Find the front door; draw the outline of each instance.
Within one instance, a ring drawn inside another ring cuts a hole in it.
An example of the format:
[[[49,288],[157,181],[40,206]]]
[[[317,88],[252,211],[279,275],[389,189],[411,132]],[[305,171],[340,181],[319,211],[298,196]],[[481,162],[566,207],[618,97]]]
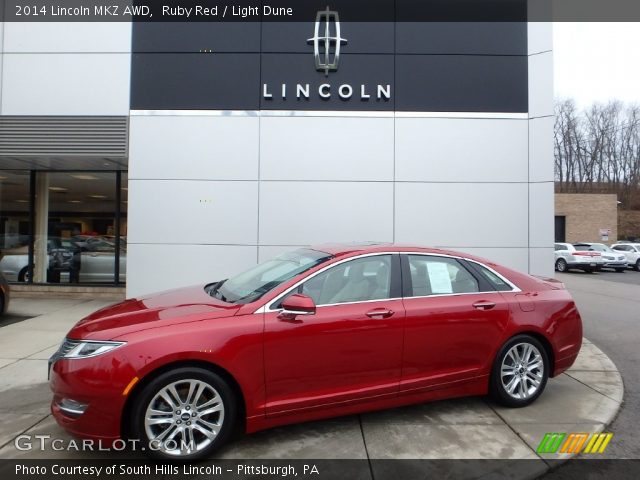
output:
[[[265,315],[265,369],[267,397],[267,415],[299,410],[307,410],[339,402],[347,403],[378,395],[396,395],[401,371],[404,311],[400,293],[399,257],[396,253],[363,257],[343,262],[318,273],[291,292],[311,296],[316,304],[316,314],[296,317],[292,320],[279,318],[278,302]]]

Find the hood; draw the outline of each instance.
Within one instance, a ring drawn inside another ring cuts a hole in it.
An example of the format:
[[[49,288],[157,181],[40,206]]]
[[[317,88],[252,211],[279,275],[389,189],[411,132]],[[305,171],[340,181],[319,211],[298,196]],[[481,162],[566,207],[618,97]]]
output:
[[[78,339],[109,340],[133,332],[182,323],[233,316],[241,306],[223,302],[208,295],[204,289],[204,285],[171,290],[139,298],[131,299],[103,308],[91,314],[78,322],[67,334],[67,338]]]

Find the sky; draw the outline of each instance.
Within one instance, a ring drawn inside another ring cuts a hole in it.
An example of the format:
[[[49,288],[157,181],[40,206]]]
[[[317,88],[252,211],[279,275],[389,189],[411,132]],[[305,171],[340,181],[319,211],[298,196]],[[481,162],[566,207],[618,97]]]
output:
[[[640,23],[553,23],[554,46],[554,85],[556,98],[571,97],[575,99],[579,107],[583,108],[595,102],[605,103],[611,99],[618,99],[627,102],[640,104]]]

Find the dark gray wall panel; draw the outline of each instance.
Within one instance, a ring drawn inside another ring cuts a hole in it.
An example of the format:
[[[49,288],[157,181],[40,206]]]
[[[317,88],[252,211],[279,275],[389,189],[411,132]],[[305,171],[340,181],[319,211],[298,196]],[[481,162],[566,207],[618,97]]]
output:
[[[341,57],[339,71],[330,73],[327,78],[322,72],[316,72],[312,54],[262,54],[262,80],[261,84],[267,84],[274,98],[270,100],[261,99],[261,108],[266,109],[295,110],[393,110],[394,106],[393,76],[394,72],[394,55],[345,55]],[[391,99],[387,101],[379,101],[375,99],[377,84],[391,85]],[[310,85],[310,99],[296,100],[295,88],[297,83]],[[338,87],[343,84],[350,84],[353,88],[353,97],[349,100],[342,100],[338,95]],[[331,84],[331,98],[327,100],[321,99],[318,94],[318,87],[323,83]],[[360,84],[365,84],[372,99],[362,101],[360,97]],[[282,83],[288,84],[287,99],[283,99],[280,91]],[[262,99],[262,85],[260,91]]]
[[[214,22],[206,23],[190,22],[163,22],[151,23],[137,22],[133,24],[132,37],[132,49],[133,53],[144,52],[199,52],[205,49],[211,49],[214,53],[221,52],[249,52],[256,53],[260,51],[260,23],[256,22]]]
[[[394,53],[394,22],[346,22],[341,19],[341,37],[347,40],[347,43],[341,46],[341,53]],[[309,22],[264,22],[262,28],[262,52],[293,53],[307,53],[312,54],[314,46],[306,41],[314,36],[315,17]]]
[[[522,22],[484,22],[480,23],[468,22],[431,22],[427,23],[411,22],[397,22],[396,27],[396,52],[406,54],[472,54],[495,55],[527,55],[527,24]]]
[[[132,71],[131,108],[135,110],[162,109],[172,109],[255,110],[259,108],[260,76],[260,54],[141,54],[132,54]]]
[[[528,80],[527,57],[521,56],[516,57],[500,56],[397,55],[395,87],[396,95],[396,109],[400,111],[469,111],[492,112],[528,112]]]

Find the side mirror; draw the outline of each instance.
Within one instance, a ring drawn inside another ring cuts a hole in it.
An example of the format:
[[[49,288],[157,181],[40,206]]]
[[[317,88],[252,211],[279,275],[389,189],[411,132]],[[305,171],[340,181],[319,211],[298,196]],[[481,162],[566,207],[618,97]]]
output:
[[[283,300],[282,305],[283,311],[278,316],[279,319],[284,320],[295,320],[298,315],[313,315],[316,311],[316,307],[312,298],[308,296],[300,294],[294,294]]]

